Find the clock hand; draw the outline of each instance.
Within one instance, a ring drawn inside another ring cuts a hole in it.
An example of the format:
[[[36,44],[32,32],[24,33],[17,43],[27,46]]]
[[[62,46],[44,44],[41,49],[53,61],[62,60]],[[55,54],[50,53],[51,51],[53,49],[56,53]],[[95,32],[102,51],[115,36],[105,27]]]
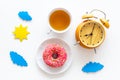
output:
[[[95,25],[94,23],[92,30],[90,34],[86,34],[83,36],[92,36],[93,34],[94,29]]]
[[[86,38],[87,39],[90,37],[91,33],[89,34],[84,35]]]
[[[92,30],[92,31],[90,35],[91,35],[90,44],[92,43],[92,39],[93,33],[95,26],[95,25],[94,23]]]
[[[86,35],[86,37],[90,35],[92,33],[84,35],[85,37]]]
[[[93,33],[95,27],[95,23],[94,23],[91,34],[92,37]]]

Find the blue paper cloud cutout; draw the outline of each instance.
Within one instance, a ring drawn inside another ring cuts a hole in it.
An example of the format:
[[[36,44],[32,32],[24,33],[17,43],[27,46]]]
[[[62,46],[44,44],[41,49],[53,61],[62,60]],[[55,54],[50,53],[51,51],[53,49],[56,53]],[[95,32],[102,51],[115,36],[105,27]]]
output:
[[[32,19],[32,18],[27,11],[20,11],[18,14],[18,15],[22,20],[31,21]]]
[[[17,52],[11,51],[10,52],[10,57],[13,63],[19,66],[22,66],[27,67],[28,65],[26,61],[21,55],[17,54]]]
[[[104,66],[102,64],[95,62],[90,62],[86,64],[82,69],[82,71],[88,73],[92,72],[96,72],[102,69],[103,69]]]

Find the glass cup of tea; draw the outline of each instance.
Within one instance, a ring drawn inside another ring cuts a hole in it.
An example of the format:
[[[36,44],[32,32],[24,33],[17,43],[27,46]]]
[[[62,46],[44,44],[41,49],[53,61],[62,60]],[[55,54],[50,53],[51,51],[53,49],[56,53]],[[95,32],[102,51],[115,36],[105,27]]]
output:
[[[58,33],[63,33],[67,31],[70,27],[71,19],[71,15],[66,9],[62,8],[56,8],[54,9],[50,12],[48,19],[49,25],[49,26],[51,30],[52,31]]]

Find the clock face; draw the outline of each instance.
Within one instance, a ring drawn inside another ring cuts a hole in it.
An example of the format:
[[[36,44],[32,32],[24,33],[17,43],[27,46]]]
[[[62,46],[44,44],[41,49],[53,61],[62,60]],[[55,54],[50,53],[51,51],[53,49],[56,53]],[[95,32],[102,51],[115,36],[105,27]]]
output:
[[[86,22],[82,25],[82,26],[80,30],[80,35],[79,36],[82,43],[83,44],[88,47],[95,47],[99,45],[103,42],[105,35],[105,31],[103,27],[100,23],[93,21],[88,21]]]

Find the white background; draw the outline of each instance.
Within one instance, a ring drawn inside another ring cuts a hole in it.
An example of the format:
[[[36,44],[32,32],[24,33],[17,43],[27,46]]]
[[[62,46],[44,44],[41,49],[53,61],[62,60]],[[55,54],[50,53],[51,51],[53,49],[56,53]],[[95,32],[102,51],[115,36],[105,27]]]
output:
[[[0,80],[52,80],[119,80],[120,78],[119,74],[120,70],[120,40],[120,32],[119,19],[120,17],[119,4],[118,0],[0,0]],[[49,75],[43,72],[36,64],[35,57],[37,50],[38,46],[42,43],[41,42],[48,38],[52,38],[50,37],[58,37],[63,40],[67,42],[70,46],[72,50],[73,56],[73,60],[72,64],[68,70],[64,73],[59,75]],[[75,30],[78,24],[82,21],[81,16],[92,9],[99,9],[103,11],[107,14],[107,19],[111,20],[110,21],[110,29],[106,29],[106,38],[104,42],[101,46],[97,48],[97,54],[94,54],[94,51],[92,50],[85,49],[78,45],[74,46],[72,45],[76,42],[75,37]],[[72,17],[71,28],[66,33],[59,35],[52,32],[50,35],[45,34],[49,31],[49,28],[47,22],[48,15],[51,10],[59,7],[65,8],[71,13]],[[25,25],[23,26],[28,26],[28,30],[30,33],[28,36],[28,40],[24,40],[23,42],[18,41],[20,40],[15,40],[13,34],[11,33],[15,30],[15,26],[19,26],[21,24]],[[100,71],[96,73],[92,73],[88,74],[81,71],[81,69],[85,64],[89,62],[90,61],[94,61],[99,62],[104,65],[104,68]],[[15,51],[17,52],[25,58],[28,63],[28,67],[21,67],[14,65],[10,59],[9,52],[11,51]],[[32,16],[32,20],[31,22],[27,22],[23,21],[18,17],[18,12],[20,11],[28,11],[31,16]]]

